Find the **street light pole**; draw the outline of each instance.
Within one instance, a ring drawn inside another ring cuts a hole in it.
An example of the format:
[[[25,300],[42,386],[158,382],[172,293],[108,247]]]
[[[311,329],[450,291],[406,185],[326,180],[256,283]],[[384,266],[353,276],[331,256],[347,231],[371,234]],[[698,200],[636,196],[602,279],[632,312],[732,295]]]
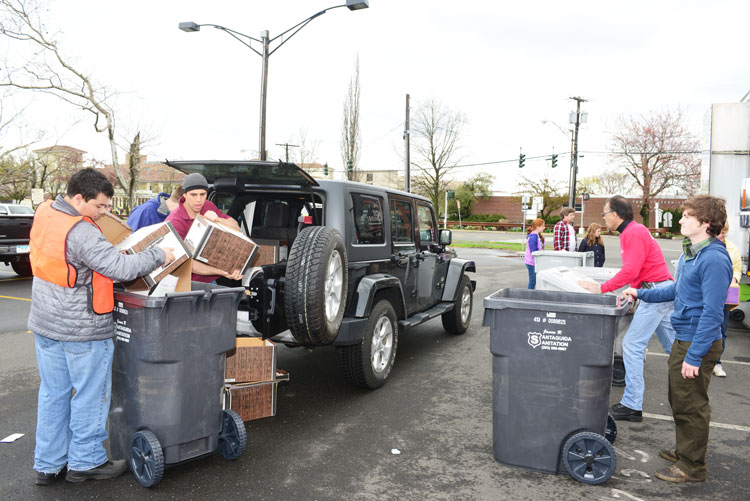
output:
[[[343,4],[329,7],[312,15],[271,39],[268,30],[261,31],[260,40],[217,24],[198,24],[194,22],[179,22],[179,29],[186,32],[198,32],[202,26],[209,26],[225,32],[262,57],[261,84],[259,132],[259,158],[263,161],[267,160],[266,149],[266,114],[268,67],[268,60],[270,56],[298,32],[314,19],[330,10],[346,6],[351,11],[369,8],[369,0],[348,0]],[[292,32],[272,50],[270,44],[290,32]],[[261,52],[251,46],[251,40],[261,44]]]

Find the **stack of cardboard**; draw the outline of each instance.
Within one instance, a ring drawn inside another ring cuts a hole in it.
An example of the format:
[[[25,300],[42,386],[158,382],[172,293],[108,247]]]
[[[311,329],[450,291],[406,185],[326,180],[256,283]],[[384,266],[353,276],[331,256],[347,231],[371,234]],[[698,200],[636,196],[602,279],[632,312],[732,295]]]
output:
[[[246,421],[275,416],[277,404],[277,389],[278,383],[289,380],[289,374],[276,368],[276,347],[273,342],[259,338],[249,337],[239,337],[236,342],[236,349],[227,353],[224,401],[224,407],[235,410]]]

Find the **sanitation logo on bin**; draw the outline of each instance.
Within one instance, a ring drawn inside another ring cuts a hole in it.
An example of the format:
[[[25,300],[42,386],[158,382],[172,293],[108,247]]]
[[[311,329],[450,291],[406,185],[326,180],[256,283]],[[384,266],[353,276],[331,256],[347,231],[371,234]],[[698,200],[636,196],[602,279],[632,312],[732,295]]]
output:
[[[568,347],[572,340],[572,338],[564,334],[562,329],[555,328],[567,325],[566,319],[558,319],[555,312],[547,312],[544,318],[539,316],[533,318],[533,322],[540,324],[537,327],[542,329],[542,332],[528,331],[528,344],[533,348],[541,347],[541,350],[560,351],[567,351]],[[543,328],[547,326],[551,328]]]
[[[542,334],[538,332],[528,332],[528,343],[531,347],[536,348],[542,344],[542,340],[541,338]]]

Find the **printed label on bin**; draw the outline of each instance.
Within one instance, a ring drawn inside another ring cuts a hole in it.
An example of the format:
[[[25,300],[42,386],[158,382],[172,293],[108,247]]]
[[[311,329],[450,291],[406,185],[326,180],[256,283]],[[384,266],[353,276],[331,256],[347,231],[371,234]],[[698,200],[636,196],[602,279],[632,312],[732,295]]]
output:
[[[527,332],[528,340],[528,344],[535,349],[554,351],[567,351],[572,338],[563,334],[562,329],[551,329],[545,328],[545,324],[552,326],[562,326],[566,325],[566,320],[557,318],[556,312],[548,312],[545,317],[534,317],[533,322],[540,324],[539,326],[542,332],[534,331]]]
[[[121,319],[116,319],[115,323],[116,341],[128,342],[130,341],[131,329],[127,325],[126,321]]]

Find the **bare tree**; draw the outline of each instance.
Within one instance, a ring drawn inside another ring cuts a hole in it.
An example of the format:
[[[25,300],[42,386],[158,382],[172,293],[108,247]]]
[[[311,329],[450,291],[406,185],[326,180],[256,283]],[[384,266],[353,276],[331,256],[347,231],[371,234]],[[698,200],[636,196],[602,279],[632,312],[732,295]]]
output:
[[[341,137],[342,159],[344,167],[347,173],[347,179],[351,180],[357,177],[355,174],[358,170],[358,163],[360,155],[361,141],[361,135],[359,122],[360,114],[360,89],[359,66],[359,57],[357,56],[355,63],[355,71],[349,85],[346,97],[344,102],[342,135]]]
[[[320,142],[319,140],[310,138],[309,134],[307,129],[303,128],[299,130],[297,141],[298,146],[297,153],[300,165],[311,164],[317,161],[318,149]]]
[[[543,201],[543,205],[541,211],[541,218],[547,220],[552,212],[559,209],[568,202],[567,188],[564,183],[554,181],[550,178],[547,172],[543,177],[533,178],[528,178],[522,175],[519,184],[521,194],[530,194],[533,196],[542,197]]]
[[[600,194],[617,194],[625,196],[630,193],[633,183],[631,176],[625,172],[613,170],[607,170],[592,179],[592,183]]]
[[[412,165],[417,168],[412,183],[415,190],[424,194],[431,199],[436,208],[441,207],[441,195],[450,181],[449,175],[459,161],[458,154],[463,127],[466,121],[465,116],[460,112],[449,109],[436,100],[428,100],[417,108],[411,126],[411,144],[416,153],[413,157]]]
[[[115,94],[112,90],[98,84],[88,75],[76,68],[69,59],[60,51],[55,35],[48,35],[39,13],[44,10],[38,0],[0,0],[0,35],[18,44],[15,52],[32,54],[20,62],[5,62],[0,80],[0,87],[8,87],[50,94],[68,103],[93,115],[93,124],[96,132],[106,132],[110,146],[113,167],[117,181],[123,190],[127,190],[128,183],[123,177],[119,168],[115,129],[115,114],[110,104]]]
[[[678,188],[686,194],[693,194],[699,187],[700,171],[699,140],[686,128],[683,112],[679,109],[655,112],[637,117],[619,117],[617,125],[618,132],[613,133],[611,151],[614,162],[621,166],[633,180],[642,194],[643,204],[640,211],[644,224],[649,225],[649,203],[661,193],[671,188]]]

